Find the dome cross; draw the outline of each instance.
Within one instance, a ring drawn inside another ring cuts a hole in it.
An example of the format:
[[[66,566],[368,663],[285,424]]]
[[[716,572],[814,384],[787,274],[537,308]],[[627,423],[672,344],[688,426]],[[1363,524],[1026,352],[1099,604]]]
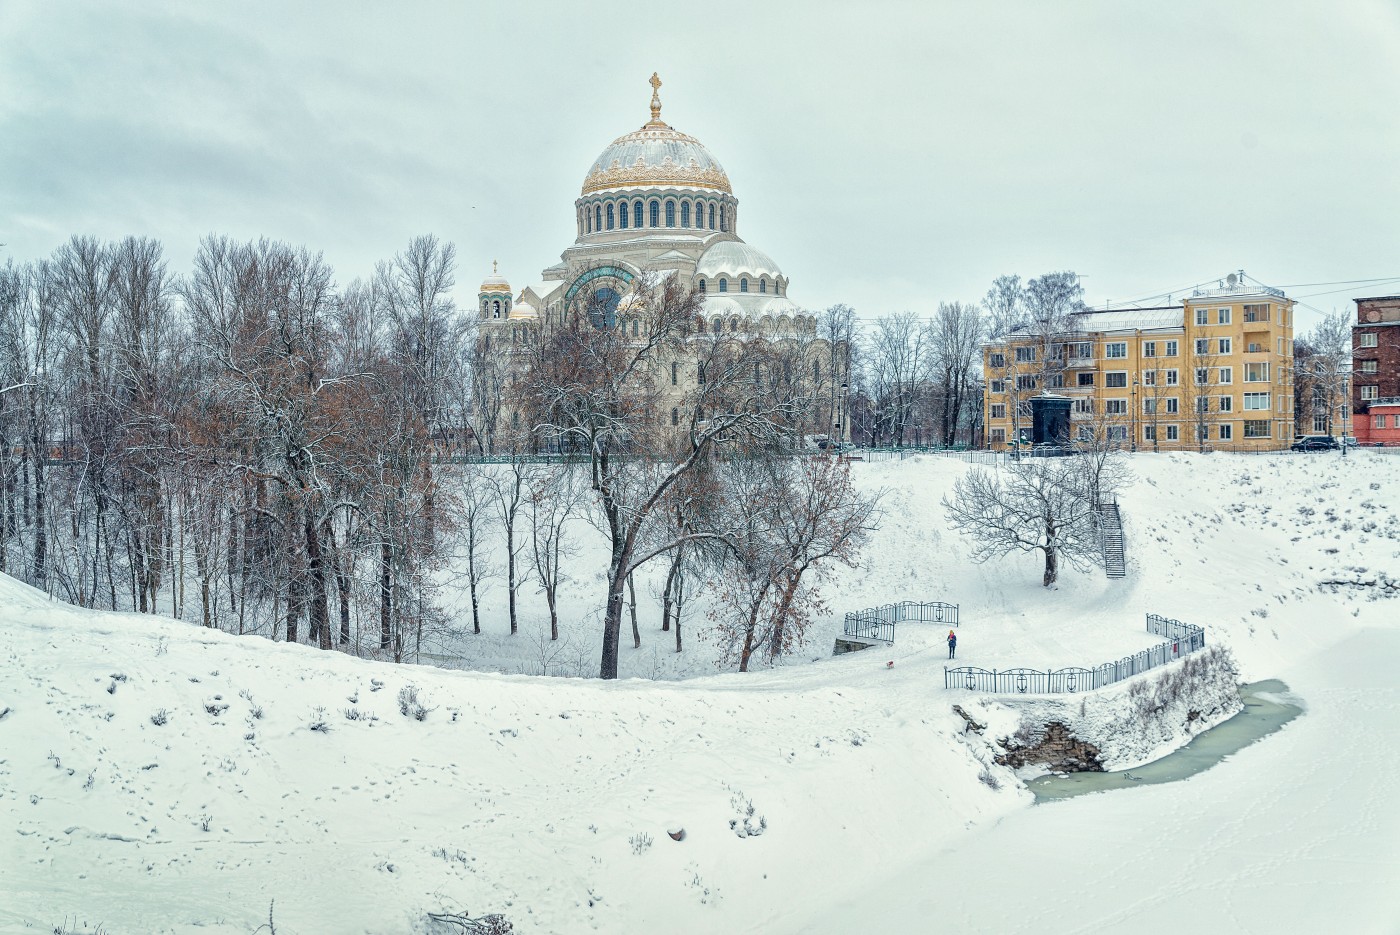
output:
[[[649,80],[649,84],[653,87],[653,92],[650,104],[651,116],[651,120],[647,126],[652,126],[663,127],[668,126],[660,119],[661,103],[659,96],[659,92],[662,82],[655,71]]]

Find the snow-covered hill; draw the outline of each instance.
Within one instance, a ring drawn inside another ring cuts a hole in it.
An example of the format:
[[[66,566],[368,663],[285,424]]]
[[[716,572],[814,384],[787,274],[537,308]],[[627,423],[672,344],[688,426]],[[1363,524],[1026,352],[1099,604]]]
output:
[[[834,905],[851,918],[853,895],[982,839],[996,821],[1023,813],[1031,799],[962,730],[950,704],[974,700],[942,688],[944,658],[933,629],[905,628],[894,647],[756,673],[665,682],[547,679],[387,665],[145,617],[73,610],[5,577],[0,592],[0,810],[0,930],[142,932],[252,933],[273,911],[278,933],[428,932],[427,911],[502,912],[520,932],[807,931]],[[1230,645],[1250,680],[1300,669],[1312,655],[1335,653],[1368,628],[1395,626],[1394,582],[1400,575],[1399,460],[1364,452],[1352,457],[1142,456],[1133,459],[1139,479],[1123,498],[1131,573],[1123,582],[1071,573],[1055,591],[1042,590],[1034,557],[975,567],[942,521],[938,500],[965,465],[933,458],[857,466],[861,484],[886,490],[884,526],[860,568],[824,588],[834,612],[808,657],[821,656],[841,611],[907,598],[952,600],[963,605],[959,661],[993,667],[1101,662],[1147,646],[1141,615],[1149,610],[1203,625],[1211,641]],[[426,715],[401,714],[400,693],[414,687]],[[1377,706],[1369,730],[1389,729],[1390,711]],[[914,930],[908,915],[887,930]]]

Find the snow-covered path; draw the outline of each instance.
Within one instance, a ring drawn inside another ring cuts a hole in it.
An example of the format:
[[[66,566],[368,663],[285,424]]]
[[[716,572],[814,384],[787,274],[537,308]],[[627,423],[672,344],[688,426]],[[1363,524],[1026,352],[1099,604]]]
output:
[[[1394,713],[1400,709],[1400,632],[1368,628],[1281,675],[1307,703],[1307,713],[1280,731],[1188,781],[1083,797],[1025,810],[933,857],[896,870],[877,888],[845,896],[835,907],[803,907],[781,926],[788,932],[918,931],[1028,933],[1154,932],[1251,933],[1345,931],[1354,935],[1400,932],[1400,739]]]

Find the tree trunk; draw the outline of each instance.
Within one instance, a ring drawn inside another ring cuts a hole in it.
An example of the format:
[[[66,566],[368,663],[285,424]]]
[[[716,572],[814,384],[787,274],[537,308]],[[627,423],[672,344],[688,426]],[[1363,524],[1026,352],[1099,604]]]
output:
[[[516,554],[514,546],[514,524],[512,519],[506,526],[507,564],[508,607],[510,630],[511,635],[516,635],[518,628],[516,596],[517,585],[516,574]]]
[[[382,652],[390,649],[392,640],[392,601],[391,568],[392,555],[390,543],[386,540],[381,542],[380,559],[380,648]]]
[[[753,651],[757,620],[758,609],[756,605],[751,611],[746,625],[744,641],[742,646],[739,672],[747,672],[749,663]]]
[[[339,645],[344,646],[348,644],[350,639],[350,580],[346,565],[348,560],[342,548],[337,544],[334,529],[329,518],[323,524],[326,540],[331,550],[331,563],[336,582],[340,625]]]
[[[599,677],[603,679],[616,679],[618,675],[618,658],[625,583],[623,572],[630,560],[630,549],[615,546],[607,577],[608,585],[602,651]]]
[[[308,505],[305,509],[303,526],[308,565],[309,585],[311,589],[310,629],[320,648],[326,650],[331,649],[331,632],[329,622],[329,606],[324,558],[312,508]]]
[[[627,587],[632,630],[634,641],[634,649],[639,649],[641,644],[637,615],[637,606],[635,590],[633,578],[633,574],[629,573],[627,577]]]
[[[663,592],[663,618],[661,630],[665,632],[670,629],[673,600],[673,590],[683,555],[684,546],[678,546],[670,564]]]
[[[1057,580],[1058,574],[1058,552],[1054,545],[1043,547],[1045,559],[1043,582],[1043,587],[1049,587]]]

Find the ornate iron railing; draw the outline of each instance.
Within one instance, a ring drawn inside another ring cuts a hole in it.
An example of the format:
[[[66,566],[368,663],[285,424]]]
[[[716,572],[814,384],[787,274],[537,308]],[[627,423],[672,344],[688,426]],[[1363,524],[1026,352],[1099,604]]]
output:
[[[902,622],[932,622],[958,627],[959,605],[940,602],[922,602],[904,601],[862,611],[848,612],[845,616],[844,632],[846,636],[894,642],[894,624]]]
[[[963,688],[968,690],[998,693],[1031,694],[1072,693],[1100,688],[1163,665],[1205,647],[1205,634],[1201,627],[1147,613],[1146,628],[1149,633],[1164,637],[1165,641],[1131,656],[1089,668],[1073,667],[1045,671],[1028,668],[1016,668],[1005,670],[988,670],[976,667],[945,668],[945,689]]]

